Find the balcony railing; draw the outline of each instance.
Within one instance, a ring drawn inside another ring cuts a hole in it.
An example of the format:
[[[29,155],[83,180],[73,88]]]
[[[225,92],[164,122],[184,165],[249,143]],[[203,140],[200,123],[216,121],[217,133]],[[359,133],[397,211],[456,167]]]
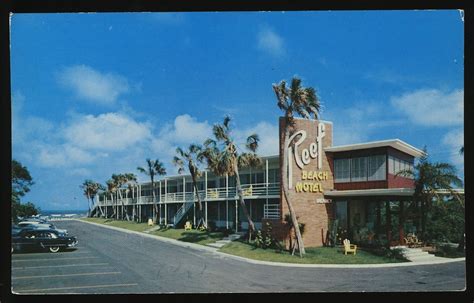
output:
[[[260,184],[254,184],[242,185],[242,193],[245,198],[256,198],[268,196],[278,196],[280,193],[280,188],[279,183],[269,183],[268,188],[264,182]],[[237,199],[238,197],[237,192],[235,187],[221,187],[217,188],[209,188],[206,190],[200,190],[198,193],[202,201],[215,201],[229,199]],[[188,202],[197,201],[196,196],[194,192],[177,192],[175,193],[157,194],[155,198],[157,203],[174,202]],[[99,203],[101,205],[111,205],[122,204],[122,199],[124,205],[145,204],[153,204],[153,196],[142,196],[137,198],[125,198],[112,201],[109,196],[106,203],[101,199]]]
[[[280,217],[280,205],[278,204],[264,204],[264,218],[267,219],[279,219]]]

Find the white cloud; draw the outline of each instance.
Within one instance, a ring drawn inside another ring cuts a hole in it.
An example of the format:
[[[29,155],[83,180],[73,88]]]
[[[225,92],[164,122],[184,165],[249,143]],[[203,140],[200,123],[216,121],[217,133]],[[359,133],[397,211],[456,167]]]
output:
[[[82,116],[82,118],[76,118],[75,121],[64,129],[64,135],[67,141],[75,146],[88,149],[107,150],[123,150],[151,137],[151,127],[148,123],[138,122],[125,115],[117,113],[107,113],[96,116],[90,115]]]
[[[187,114],[176,116],[173,125],[170,129],[169,127],[159,133],[165,137],[173,138],[173,141],[180,143],[198,143],[202,142],[211,135],[212,131],[212,127],[207,121],[199,122],[194,118]]]
[[[109,105],[114,104],[119,96],[130,91],[130,87],[128,81],[125,77],[112,73],[102,73],[86,65],[76,65],[65,68],[59,72],[58,77],[59,82],[66,87],[74,91],[77,96],[82,99],[104,105]]]
[[[285,54],[284,41],[275,31],[267,27],[260,30],[257,35],[257,47],[261,50],[266,52],[275,57],[279,57]]]
[[[90,163],[95,160],[95,156],[92,154],[82,149],[66,144],[59,145],[40,143],[34,143],[32,146],[32,151],[37,151],[37,164],[42,167],[50,167],[54,168],[65,167],[69,167],[77,165]]]
[[[397,107],[399,111],[403,112],[413,123],[426,126],[453,126],[463,124],[463,107],[464,93],[462,89],[455,90],[451,92],[444,92],[437,89],[420,89],[415,91],[403,94],[403,95],[391,98],[391,102],[393,106]]]
[[[447,145],[446,149],[450,151],[450,159],[453,164],[459,167],[463,168],[464,162],[464,156],[459,153],[460,148],[464,146],[464,134],[463,129],[454,129],[446,134],[443,138],[442,141],[443,144]]]
[[[255,125],[255,126],[243,129],[236,129],[234,132],[235,140],[242,150],[245,148],[246,138],[250,135],[254,133],[258,134],[260,139],[259,146],[257,152],[260,156],[264,156],[277,155],[279,152],[279,139],[278,135],[279,133],[278,124],[271,124],[267,122],[262,121]]]

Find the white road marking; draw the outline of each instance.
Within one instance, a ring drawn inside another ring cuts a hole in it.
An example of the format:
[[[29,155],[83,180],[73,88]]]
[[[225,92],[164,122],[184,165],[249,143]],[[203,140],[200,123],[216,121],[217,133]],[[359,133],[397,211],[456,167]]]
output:
[[[110,263],[94,263],[92,264],[76,264],[58,265],[43,266],[25,267],[12,267],[12,269],[24,269],[41,268],[51,268],[64,267],[83,266],[103,265],[107,265]]]
[[[115,274],[119,274],[122,272],[96,272],[92,273],[86,273],[70,274],[52,275],[32,276],[28,276],[12,277],[12,280],[21,279],[28,279],[41,278],[60,277],[78,276],[93,275],[102,275]]]
[[[89,288],[100,288],[115,287],[134,286],[139,285],[136,283],[132,283],[130,284],[118,284],[98,285],[83,286],[69,287],[53,288],[35,289],[31,289],[15,290],[15,292],[38,292],[56,290],[78,289]]]
[[[12,260],[12,262],[19,262],[36,261],[49,261],[66,260],[72,260],[85,259],[89,259],[100,258],[98,257],[75,257],[77,258],[71,257],[73,258],[55,258],[47,259],[43,258],[41,259],[26,259]]]

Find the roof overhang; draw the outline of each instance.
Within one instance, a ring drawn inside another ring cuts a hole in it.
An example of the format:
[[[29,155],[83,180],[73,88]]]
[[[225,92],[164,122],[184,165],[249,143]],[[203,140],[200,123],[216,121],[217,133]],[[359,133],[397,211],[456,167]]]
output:
[[[390,139],[388,140],[376,141],[364,143],[345,145],[329,147],[324,149],[327,152],[342,152],[355,150],[368,149],[380,147],[391,147],[414,157],[420,157],[425,154],[422,150],[418,149],[407,143],[401,140],[397,139]]]
[[[381,189],[374,189],[352,190],[333,190],[324,192],[324,195],[330,197],[350,197],[373,196],[413,196],[414,192],[414,189],[406,188],[383,188]]]

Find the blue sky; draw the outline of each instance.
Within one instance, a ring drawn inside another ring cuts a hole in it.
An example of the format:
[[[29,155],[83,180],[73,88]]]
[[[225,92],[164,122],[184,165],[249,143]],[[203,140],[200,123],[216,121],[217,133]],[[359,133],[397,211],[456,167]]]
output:
[[[176,146],[186,146],[193,141],[199,143],[209,136],[212,125],[229,113],[233,119],[234,135],[239,142],[253,131],[261,135],[261,155],[277,154],[277,120],[280,114],[271,85],[283,79],[290,80],[295,74],[303,78],[303,85],[315,87],[323,105],[320,118],[334,122],[334,145],[398,138],[420,148],[427,145],[431,160],[449,162],[455,165],[463,177],[464,160],[457,152],[463,144],[464,52],[464,24],[458,10],[427,11],[264,12],[28,14],[14,14],[11,21],[11,49],[13,157],[28,167],[36,183],[22,201],[33,201],[43,209],[87,209],[87,203],[79,187],[85,178],[105,183],[112,173],[137,172],[135,167],[145,165],[145,158],[158,158],[165,163],[170,175],[177,172],[170,162]],[[143,182],[146,176],[138,175]]]

